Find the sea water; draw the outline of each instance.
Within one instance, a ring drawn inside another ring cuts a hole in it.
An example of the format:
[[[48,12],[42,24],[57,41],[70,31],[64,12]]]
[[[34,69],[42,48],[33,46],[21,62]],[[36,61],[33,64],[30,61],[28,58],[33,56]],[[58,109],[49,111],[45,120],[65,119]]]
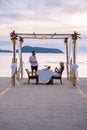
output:
[[[56,68],[54,67],[59,67],[59,62],[62,61],[64,62],[65,68],[63,75],[65,78],[67,74],[66,71],[66,54],[61,54],[45,53],[37,53],[36,56],[37,56],[38,64],[38,69],[42,69],[45,68],[46,64],[47,65],[51,66],[51,69],[53,70]],[[13,55],[13,53],[0,53],[0,77],[10,77],[11,75],[11,67]],[[78,65],[79,66],[78,71],[79,77],[87,77],[87,53],[83,54],[85,53],[80,54],[78,53],[76,57],[76,62]],[[26,74],[25,68],[26,68],[30,69],[29,56],[31,56],[31,53],[24,53],[22,54],[23,64],[23,75],[24,77],[28,76]],[[19,56],[17,52],[16,56],[17,60],[17,64],[19,67]]]

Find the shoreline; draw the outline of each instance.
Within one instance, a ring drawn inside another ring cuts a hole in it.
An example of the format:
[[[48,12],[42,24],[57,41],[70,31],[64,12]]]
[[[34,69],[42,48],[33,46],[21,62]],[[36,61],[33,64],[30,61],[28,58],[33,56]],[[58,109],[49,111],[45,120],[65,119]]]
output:
[[[46,54],[47,55],[43,54],[37,54],[39,67],[37,68],[42,69],[43,69],[45,65],[51,66],[51,67],[53,71],[55,67],[58,66],[58,65],[60,61],[64,61],[65,67],[64,74],[63,72],[63,77],[66,77],[66,58],[65,54],[58,54],[60,55],[54,54],[48,54],[50,55]],[[5,54],[1,55],[3,54],[0,55],[1,59],[1,66],[0,77],[10,77],[11,75],[11,69],[12,57],[13,55],[8,53],[8,55],[6,52]],[[87,54],[77,54],[76,59],[77,59],[76,61],[79,67],[78,70],[79,77],[87,77],[87,73],[85,73],[87,70]],[[26,75],[25,68],[29,68],[30,70],[30,65],[28,59],[29,59],[29,55],[31,54],[23,54],[23,63],[24,61],[23,67],[24,77],[26,77]],[[17,63],[19,66],[19,56],[17,55],[16,54],[17,58]],[[7,61],[6,58],[6,57],[8,57]]]
[[[44,86],[48,86],[46,84],[41,81],[40,80],[38,85],[35,84],[35,80],[31,80],[31,82],[29,85],[27,82],[28,78],[27,80],[27,77],[22,78],[24,79],[20,79],[17,81],[21,84],[19,86],[16,82],[15,86],[12,86],[13,87],[17,86],[15,87],[27,86],[25,85],[29,86],[33,86],[32,85],[36,86],[40,86],[40,85]],[[10,87],[12,87],[10,86],[11,84],[11,77],[0,77],[0,88],[1,90],[0,91],[5,88]],[[83,87],[81,88],[87,87],[87,77],[79,77],[79,79],[78,79],[76,87],[78,86]],[[69,86],[73,87],[72,83],[71,83],[70,79],[65,78],[67,77],[62,77],[63,85],[63,86],[66,85],[68,82]],[[57,85],[61,86],[60,83],[60,81],[58,80],[53,80],[55,81],[53,85],[48,85],[50,86],[54,87],[52,86],[57,86]],[[65,81],[65,84],[64,83]]]

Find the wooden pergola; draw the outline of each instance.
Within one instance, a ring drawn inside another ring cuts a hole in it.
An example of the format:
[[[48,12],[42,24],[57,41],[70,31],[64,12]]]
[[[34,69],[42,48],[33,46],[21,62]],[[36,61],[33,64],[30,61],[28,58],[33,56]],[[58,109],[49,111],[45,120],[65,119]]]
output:
[[[72,61],[74,65],[76,62],[76,47],[77,39],[81,37],[79,37],[80,34],[76,33],[78,32],[74,32],[73,34],[68,33],[70,34],[58,34],[56,33],[52,34],[48,34],[42,33],[44,34],[39,33],[41,34],[31,33],[33,34],[25,33],[17,33],[14,31],[10,33],[10,36],[13,43],[13,58],[12,63],[16,63],[17,62],[16,57],[16,42],[19,37],[20,49],[21,50],[23,49],[22,48],[22,44],[24,40],[22,39],[36,39],[34,40],[39,39],[44,40],[48,39],[49,40],[55,39],[53,40],[62,39],[64,41],[66,48],[66,63],[67,75],[67,79],[71,78],[70,77],[69,67],[69,63],[67,62],[69,62],[68,49],[68,40],[71,36],[72,40],[72,42],[74,47],[73,48],[73,61]],[[21,51],[20,51],[20,70],[21,78],[23,78],[23,73],[22,58],[22,51]],[[73,77],[74,81],[73,79],[73,83],[74,87],[76,84],[76,80],[75,73],[74,71]],[[14,75],[12,77],[12,85],[15,86],[15,72]]]

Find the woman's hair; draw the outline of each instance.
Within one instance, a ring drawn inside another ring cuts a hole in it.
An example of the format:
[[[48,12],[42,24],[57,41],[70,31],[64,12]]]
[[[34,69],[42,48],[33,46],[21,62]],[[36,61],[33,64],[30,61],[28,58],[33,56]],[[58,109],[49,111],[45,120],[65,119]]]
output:
[[[64,62],[61,61],[59,64],[61,65],[59,66],[64,66]]]

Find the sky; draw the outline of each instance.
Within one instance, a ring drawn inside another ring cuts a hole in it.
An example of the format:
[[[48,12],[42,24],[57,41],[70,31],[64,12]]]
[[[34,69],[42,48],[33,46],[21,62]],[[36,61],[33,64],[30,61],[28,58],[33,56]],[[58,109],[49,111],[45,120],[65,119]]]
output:
[[[12,48],[12,46],[10,38],[10,34],[14,29],[18,34],[18,32],[23,33],[32,33],[32,35],[35,31],[36,35],[38,33],[53,33],[51,34],[58,33],[72,33],[75,31],[81,34],[81,37],[82,39],[78,41],[83,44],[86,44],[87,38],[87,0],[63,0],[0,0],[0,48]],[[58,46],[56,44],[58,41],[51,41],[32,40],[26,41],[25,39],[25,45],[29,43],[29,45],[36,46],[49,46],[54,47]],[[59,41],[59,42],[63,42],[61,41]],[[49,43],[49,45],[46,44]]]

